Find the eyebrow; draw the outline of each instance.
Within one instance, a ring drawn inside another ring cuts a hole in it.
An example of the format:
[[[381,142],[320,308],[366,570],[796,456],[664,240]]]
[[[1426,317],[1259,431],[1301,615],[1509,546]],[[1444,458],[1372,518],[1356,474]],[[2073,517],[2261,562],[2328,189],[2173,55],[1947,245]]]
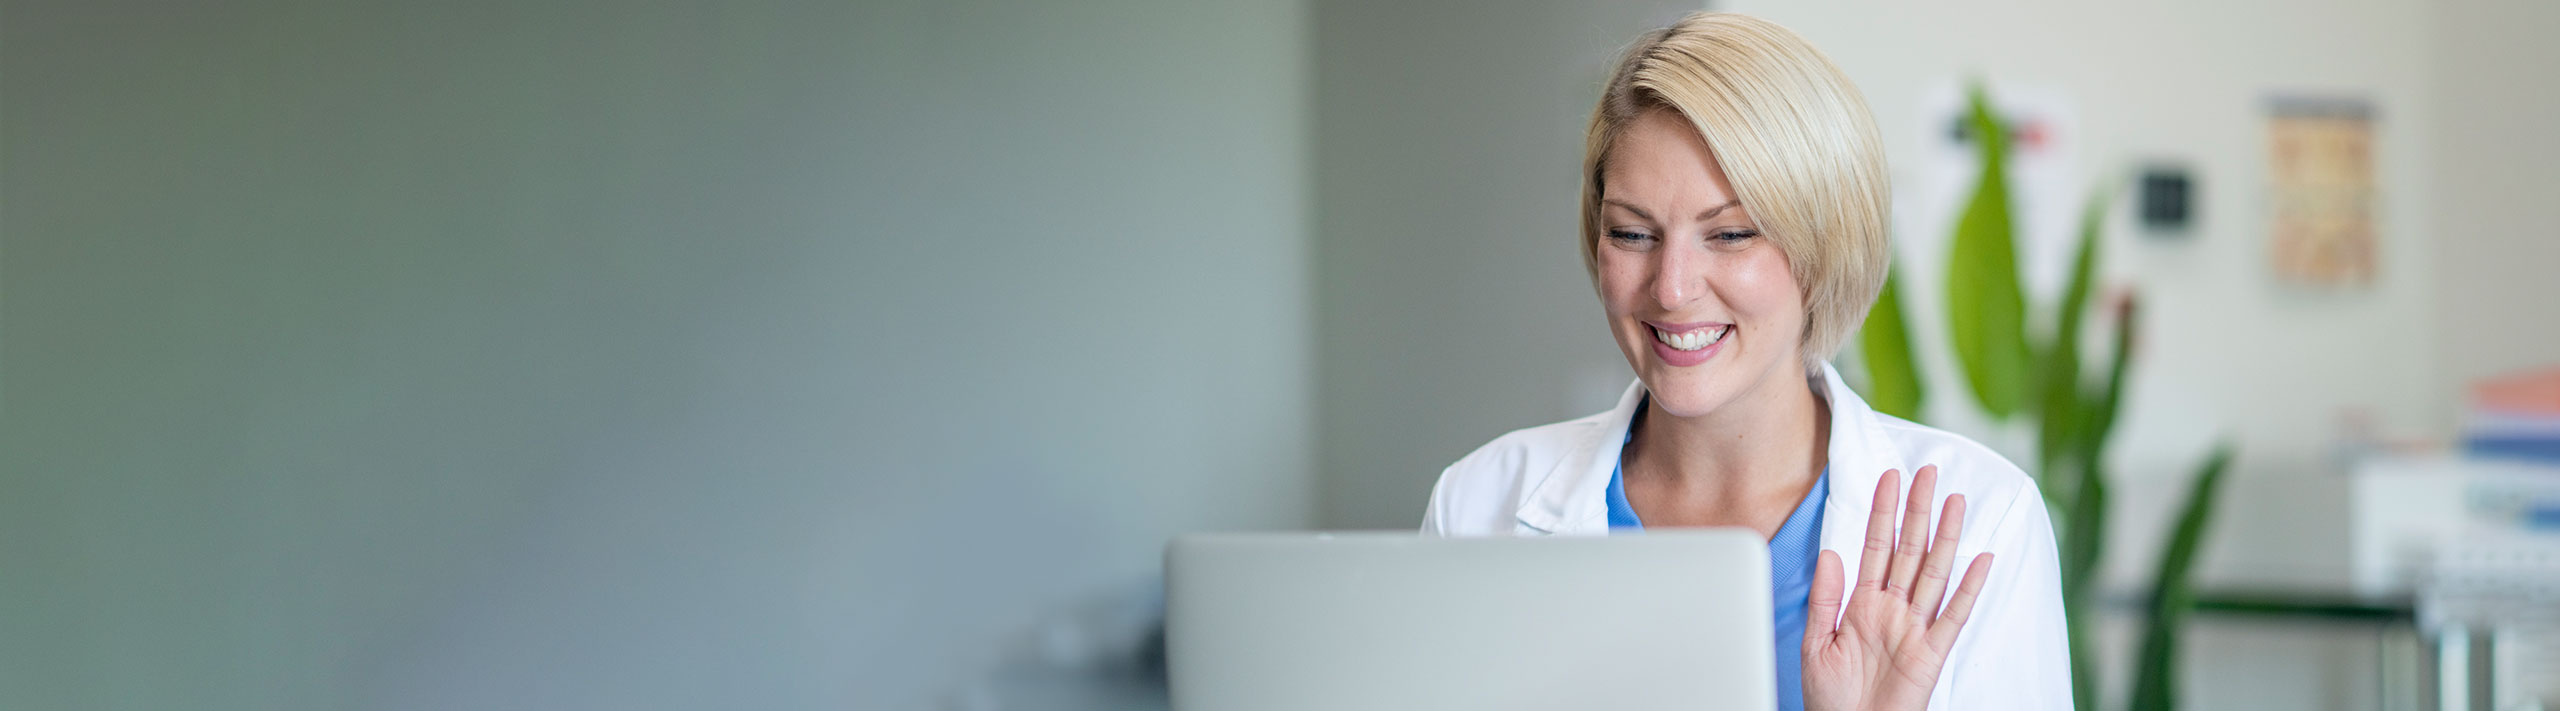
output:
[[[1627,210],[1648,221],[1656,221],[1654,217],[1644,210],[1622,200],[1610,199],[1603,199],[1603,204],[1616,206]],[[1738,200],[1733,200],[1700,213],[1696,221],[1706,221],[1712,219],[1723,211],[1740,205]]]

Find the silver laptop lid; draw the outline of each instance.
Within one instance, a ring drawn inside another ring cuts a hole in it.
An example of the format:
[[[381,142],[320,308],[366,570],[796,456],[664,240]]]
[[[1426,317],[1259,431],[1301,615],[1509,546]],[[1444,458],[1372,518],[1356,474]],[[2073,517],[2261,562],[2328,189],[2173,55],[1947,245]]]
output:
[[[1180,537],[1167,552],[1167,649],[1173,707],[1176,711],[1487,709],[1774,709],[1775,701],[1769,569],[1765,542],[1747,529],[1666,531],[1610,538],[1425,538],[1410,534],[1225,534]]]

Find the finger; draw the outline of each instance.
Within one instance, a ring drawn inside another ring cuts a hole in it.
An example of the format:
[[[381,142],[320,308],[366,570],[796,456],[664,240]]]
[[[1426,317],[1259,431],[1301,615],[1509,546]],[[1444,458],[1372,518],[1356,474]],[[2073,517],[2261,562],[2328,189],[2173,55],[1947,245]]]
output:
[[[1818,649],[1827,644],[1835,633],[1843,590],[1843,566],[1837,553],[1826,549],[1818,553],[1816,570],[1811,584],[1805,621],[1804,648],[1808,650]]]
[[[1937,617],[1952,567],[1952,561],[1960,540],[1965,509],[1965,500],[1962,494],[1952,494],[1947,499],[1939,519],[1937,535],[1922,563],[1912,593],[1912,612],[1925,624]]]
[[[1898,504],[1899,486],[1899,470],[1888,470],[1880,478],[1870,513],[1857,583],[1859,589],[1882,589],[1893,539],[1892,517]]]
[[[1898,536],[1899,544],[1893,552],[1885,589],[1897,600],[1904,600],[1912,588],[1915,573],[1925,552],[1929,533],[1930,508],[1934,500],[1934,486],[1936,478],[1936,466],[1931,465],[1920,468],[1913,478],[1909,497],[1904,502],[1904,520]]]
[[[1992,565],[1993,554],[1985,553],[1976,557],[1968,569],[1945,610],[1929,628],[1927,637],[1931,647],[1943,656],[1951,649],[1961,628],[1965,624]]]

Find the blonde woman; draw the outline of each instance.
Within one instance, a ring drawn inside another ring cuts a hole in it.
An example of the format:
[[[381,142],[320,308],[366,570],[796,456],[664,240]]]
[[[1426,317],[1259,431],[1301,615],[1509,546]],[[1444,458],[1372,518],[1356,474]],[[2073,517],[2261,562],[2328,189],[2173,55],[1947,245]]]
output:
[[[1863,320],[1887,274],[1889,185],[1877,130],[1858,90],[1825,56],[1783,27],[1745,16],[1702,12],[1639,38],[1609,79],[1588,130],[1579,246],[1615,341],[1638,377],[1614,409],[1586,418],[1507,433],[1448,467],[1434,489],[1423,529],[1438,535],[1607,535],[1648,527],[1747,526],[1770,540],[1782,709],[2060,709],[2072,706],[2054,537],[2040,494],[2019,468],[1972,440],[1874,412],[1826,361]],[[1559,601],[1553,624],[1571,624],[1574,605],[1606,605],[1610,581],[1601,580],[1591,600]]]

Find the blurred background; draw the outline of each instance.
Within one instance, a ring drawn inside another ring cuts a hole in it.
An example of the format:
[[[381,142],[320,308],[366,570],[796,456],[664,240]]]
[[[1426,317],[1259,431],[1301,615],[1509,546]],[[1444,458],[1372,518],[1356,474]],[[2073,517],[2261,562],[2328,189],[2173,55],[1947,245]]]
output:
[[[1700,3],[1273,0],[1030,2],[0,2],[0,709],[1142,708],[1162,705],[1152,641],[1161,545],[1181,531],[1413,527],[1439,469],[1496,434],[1604,409],[1628,379],[1572,247],[1584,122],[1618,48]],[[1792,27],[1830,54],[1867,93],[1893,160],[1905,306],[1928,373],[1927,418],[2024,458],[2030,434],[1970,407],[1943,341],[1948,231],[1978,168],[1948,127],[1967,81],[2030,125],[2012,174],[2029,300],[2050,293],[2084,201],[2103,200],[2101,288],[2144,313],[2108,467],[2114,482],[2098,650],[2110,710],[2124,695],[2147,582],[2196,464],[2217,440],[2239,446],[2198,562],[2178,698],[2194,709],[2532,708],[2560,703],[2560,654],[2547,636],[2471,622],[2427,587],[2456,556],[2398,557],[2413,545],[2490,543],[2491,567],[2546,570],[2560,514],[2549,369],[2559,364],[2560,6],[2525,0],[2166,0],[2154,3],[1714,1]],[[2300,118],[2343,124],[2363,163],[2301,174],[2276,156]],[[2305,211],[2351,215],[2348,264],[2302,263],[2286,244]],[[2553,612],[2547,579],[2506,620]]]

